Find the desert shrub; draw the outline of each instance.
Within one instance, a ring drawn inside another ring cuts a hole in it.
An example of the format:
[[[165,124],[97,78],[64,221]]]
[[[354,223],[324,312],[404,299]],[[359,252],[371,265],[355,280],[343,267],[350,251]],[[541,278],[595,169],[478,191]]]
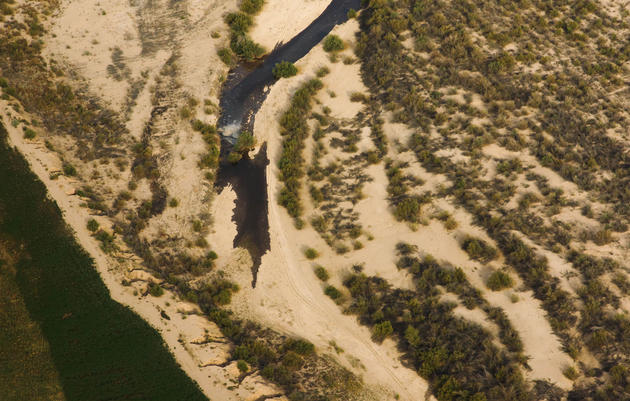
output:
[[[176,207],[180,204],[179,203],[178,199],[173,197],[169,201],[169,207],[175,208]]]
[[[75,167],[71,164],[67,162],[64,162],[62,166],[62,168],[64,175],[69,176],[76,176],[77,172]]]
[[[225,18],[226,23],[228,24],[230,28],[234,33],[241,34],[245,34],[250,28],[253,24],[253,20],[252,17],[244,13],[229,13]]]
[[[313,259],[317,258],[319,255],[317,251],[313,248],[308,247],[304,252],[304,253],[307,258],[312,260]]]
[[[350,9],[347,14],[348,19],[351,19],[356,18],[357,14],[357,11],[354,9]]]
[[[576,380],[579,376],[579,375],[576,369],[572,366],[569,366],[565,368],[562,373],[566,377],[570,380]]]
[[[325,38],[323,43],[323,47],[326,52],[335,52],[343,50],[345,47],[345,45],[343,41],[339,36],[332,34],[330,35],[329,35]]]
[[[263,55],[265,51],[263,47],[256,43],[248,36],[244,34],[236,34],[232,36],[230,43],[231,50],[246,61],[252,61],[259,58]]]
[[[342,299],[342,293],[335,287],[331,285],[329,285],[325,287],[324,291],[325,295],[326,295],[332,299],[337,302]]]
[[[220,48],[217,53],[222,62],[226,64],[227,66],[231,66],[235,64],[234,55],[232,51],[228,48]]]
[[[35,138],[36,136],[36,132],[33,130],[29,128],[25,127],[23,127],[23,131],[24,131],[23,137],[30,140]]]
[[[393,329],[392,325],[390,321],[384,321],[373,326],[372,331],[372,339],[377,342],[381,343],[384,339],[388,337],[393,333]]]
[[[152,282],[149,283],[148,291],[151,296],[158,297],[162,296],[164,293],[163,289],[159,284]]]
[[[100,247],[105,253],[110,253],[118,250],[118,246],[114,243],[114,236],[101,229],[100,229],[94,235],[97,240],[101,242]]]
[[[315,274],[319,280],[320,279],[322,281],[327,281],[329,278],[330,277],[328,272],[323,266],[319,265],[314,269]]]
[[[292,63],[287,61],[283,61],[278,63],[274,66],[272,71],[273,75],[276,79],[285,78],[291,77],[296,75],[298,71],[297,67]]]
[[[328,67],[324,66],[321,66],[316,72],[316,76],[319,78],[321,78],[325,76],[330,73],[330,69]]]
[[[488,278],[486,283],[487,287],[494,291],[498,291],[506,288],[510,288],[513,284],[513,280],[508,273],[499,270],[493,272]]]
[[[87,229],[92,232],[96,232],[99,228],[100,226],[98,222],[94,219],[89,219],[87,225]]]
[[[471,259],[475,260],[479,260],[486,263],[496,258],[498,253],[496,249],[481,239],[470,237],[466,237],[461,244],[462,249],[466,251]]]
[[[247,131],[243,131],[239,136],[234,146],[234,150],[237,152],[244,153],[253,150],[256,144],[256,141],[254,137],[251,133]]]
[[[249,369],[249,367],[246,361],[242,360],[238,360],[237,365],[237,367],[241,373],[246,373]]]
[[[399,220],[411,222],[417,222],[419,218],[420,212],[420,203],[417,198],[408,197],[404,199],[398,203],[395,207],[394,216]]]
[[[264,0],[242,0],[241,4],[240,5],[240,10],[248,14],[256,14],[261,11],[262,8],[264,4]]]

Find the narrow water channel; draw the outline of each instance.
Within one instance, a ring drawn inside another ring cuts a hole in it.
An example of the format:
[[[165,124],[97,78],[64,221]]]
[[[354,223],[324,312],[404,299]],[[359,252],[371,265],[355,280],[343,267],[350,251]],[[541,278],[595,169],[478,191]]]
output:
[[[270,246],[268,215],[268,200],[266,174],[266,167],[269,161],[265,144],[253,159],[245,158],[235,165],[224,160],[235,140],[242,131],[253,131],[255,116],[267,95],[270,87],[275,81],[272,70],[276,63],[283,61],[295,62],[302,58],[315,46],[337,25],[347,21],[347,14],[350,9],[359,9],[362,0],[333,0],[323,13],[301,32],[285,44],[279,44],[256,68],[249,70],[245,65],[240,65],[231,71],[224,85],[220,101],[222,113],[219,122],[219,131],[222,136],[222,155],[216,185],[219,192],[230,183],[237,196],[233,219],[237,227],[237,234],[232,245],[248,249],[253,261],[252,272],[252,286],[255,287],[260,260]]]

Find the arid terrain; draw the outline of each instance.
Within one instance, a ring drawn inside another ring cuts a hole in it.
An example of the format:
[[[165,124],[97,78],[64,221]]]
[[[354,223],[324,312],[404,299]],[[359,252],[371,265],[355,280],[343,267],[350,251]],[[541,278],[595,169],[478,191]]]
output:
[[[630,400],[630,3],[625,0],[512,0],[367,0],[294,63],[277,63],[263,93],[254,102],[251,133],[220,126],[221,102],[230,81],[252,73],[331,6],[348,7],[351,1],[227,0],[148,1],[0,0],[0,119],[7,142],[23,156],[59,208],[77,243],[87,252],[113,300],[129,308],[156,330],[179,367],[209,400]],[[39,399],[97,399],[76,393],[74,381],[60,368],[54,344],[46,345],[46,325],[31,315],[32,337],[50,379]],[[222,170],[249,163],[263,172],[267,203],[239,198],[231,184],[215,185]],[[268,231],[268,247],[257,264],[251,251],[259,245],[242,241],[235,217],[249,206],[267,213],[259,231]],[[20,248],[0,234],[0,257],[20,276]],[[32,307],[26,296],[14,314],[26,318]],[[0,201],[0,228],[7,210]]]

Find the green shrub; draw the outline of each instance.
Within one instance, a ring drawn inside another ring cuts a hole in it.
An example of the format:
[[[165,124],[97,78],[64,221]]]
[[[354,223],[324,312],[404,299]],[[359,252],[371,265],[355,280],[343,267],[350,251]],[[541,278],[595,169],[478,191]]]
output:
[[[228,154],[228,158],[227,159],[229,163],[235,164],[239,162],[242,158],[242,154],[238,152],[232,151]]]
[[[253,24],[253,20],[251,16],[243,13],[231,13],[226,16],[225,20],[228,25],[233,32],[239,34],[245,34],[250,28]]]
[[[260,12],[264,4],[264,0],[242,0],[240,7],[240,10],[248,14],[256,14]]]
[[[502,271],[499,270],[492,273],[489,277],[486,284],[488,288],[494,291],[498,291],[503,289],[512,287],[513,281],[510,275]]]
[[[357,11],[354,9],[350,9],[347,14],[348,19],[351,19],[356,18],[357,14]]]
[[[325,295],[326,295],[337,302],[338,301],[342,298],[342,294],[338,289],[331,285],[328,285],[324,290]]]
[[[169,202],[169,206],[173,208],[178,206],[179,204],[179,202],[177,198],[171,198]]]
[[[579,376],[579,375],[576,369],[572,366],[567,366],[563,371],[564,376],[568,378],[570,380],[576,380]]]
[[[24,130],[24,134],[23,137],[30,140],[35,138],[36,136],[36,132],[33,130],[29,128],[24,127],[23,132]]]
[[[384,339],[390,336],[393,332],[393,328],[390,321],[384,321],[373,326],[372,331],[372,339],[377,342],[381,343]]]
[[[460,246],[466,251],[471,259],[475,260],[479,260],[486,263],[496,258],[498,253],[496,249],[485,242],[484,240],[476,238],[470,237],[466,237]]]
[[[66,162],[64,162],[62,168],[65,176],[76,176],[77,172],[75,167],[71,164]]]
[[[305,256],[309,259],[311,259],[311,260],[316,258],[320,255],[318,253],[315,249],[308,247],[304,252]]]
[[[99,228],[100,225],[99,224],[95,219],[90,219],[87,224],[87,229],[92,232],[96,232]]]
[[[321,78],[325,76],[330,73],[330,69],[328,67],[324,66],[322,67],[320,67],[316,72],[316,76],[319,78]]]
[[[227,66],[231,66],[235,64],[234,56],[233,52],[228,48],[220,48],[217,53],[222,62],[226,64]]]
[[[325,38],[323,43],[323,47],[326,52],[335,52],[343,50],[345,47],[345,45],[343,41],[339,36],[332,34],[330,35],[329,35]]]
[[[297,67],[292,63],[287,61],[283,61],[275,64],[272,71],[274,78],[278,79],[291,77],[296,75],[298,71]]]
[[[248,363],[243,360],[239,360],[237,363],[237,367],[241,373],[244,373],[248,371],[249,369]]]
[[[158,284],[152,282],[150,283],[149,284],[149,293],[151,296],[158,297],[162,296],[164,293],[164,291],[162,287]]]
[[[327,281],[329,278],[329,274],[325,268],[323,266],[320,265],[316,266],[314,270],[316,277],[322,281]]]
[[[415,198],[405,198],[396,205],[394,213],[395,217],[400,220],[411,222],[418,222],[420,211],[420,202]]]
[[[242,153],[248,152],[254,149],[256,144],[256,141],[254,137],[251,133],[247,131],[243,131],[239,136],[234,147],[234,151]]]
[[[232,51],[242,58],[247,61],[253,61],[256,59],[261,57],[265,52],[264,48],[258,44],[254,42],[251,38],[244,34],[233,34],[230,44]]]

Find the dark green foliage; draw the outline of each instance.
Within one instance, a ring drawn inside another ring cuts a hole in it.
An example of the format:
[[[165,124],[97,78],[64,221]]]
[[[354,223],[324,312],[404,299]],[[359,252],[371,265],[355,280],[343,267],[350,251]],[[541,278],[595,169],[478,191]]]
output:
[[[345,45],[343,41],[339,36],[332,34],[330,35],[329,35],[325,38],[323,43],[323,47],[326,52],[335,52],[343,50],[345,47]]]
[[[494,291],[498,291],[507,288],[511,287],[513,285],[513,281],[509,274],[499,270],[500,271],[494,271],[488,278],[486,283],[487,287]]]
[[[272,71],[273,75],[276,79],[285,78],[291,77],[296,75],[298,71],[297,67],[292,63],[287,61],[283,61],[278,63],[274,66]]]
[[[468,399],[513,400],[527,400],[527,390],[519,369],[511,358],[492,344],[490,334],[477,325],[457,317],[452,313],[453,305],[439,301],[437,293],[430,286],[424,287],[437,276],[431,274],[432,262],[421,266],[412,260],[414,275],[419,281],[417,291],[393,289],[384,279],[357,274],[350,276],[344,283],[353,297],[349,311],[358,315],[361,322],[370,326],[375,340],[379,341],[390,335],[395,337],[408,360],[431,384],[433,394],[440,400]]]
[[[47,198],[44,186],[30,173],[27,162],[6,144],[4,127],[0,126],[0,210],[5,211],[0,216],[0,232],[23,245],[24,257],[16,263],[17,274],[16,279],[31,316],[39,325],[49,345],[67,400],[143,399],[172,401],[176,399],[199,400],[206,399],[194,383],[180,369],[164,345],[159,334],[142,319],[127,308],[112,300],[89,256],[76,243],[70,231],[63,222],[58,207]]]

